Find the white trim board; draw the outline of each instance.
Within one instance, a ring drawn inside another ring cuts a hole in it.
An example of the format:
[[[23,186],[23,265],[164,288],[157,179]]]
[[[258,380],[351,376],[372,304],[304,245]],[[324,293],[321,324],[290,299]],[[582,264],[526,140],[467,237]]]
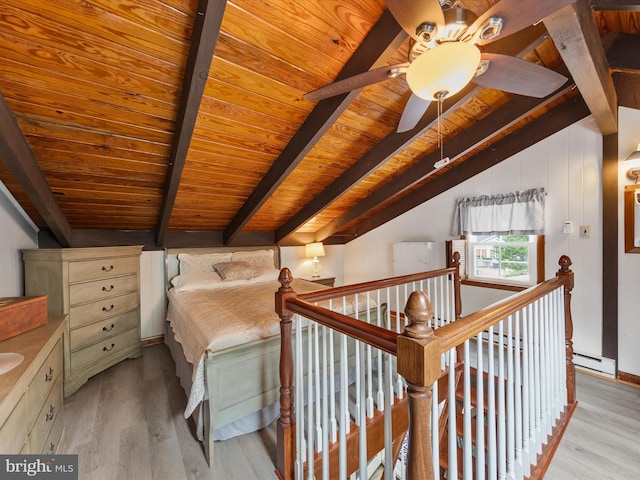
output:
[[[589,355],[574,352],[573,361],[576,367],[586,371],[599,374],[607,377],[614,378],[616,377],[616,365],[615,360],[603,357],[596,357]]]

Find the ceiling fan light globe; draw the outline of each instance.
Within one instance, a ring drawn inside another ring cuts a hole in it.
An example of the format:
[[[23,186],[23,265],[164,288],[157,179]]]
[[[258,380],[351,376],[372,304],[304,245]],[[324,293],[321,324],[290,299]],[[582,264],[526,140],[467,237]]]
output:
[[[413,93],[423,99],[430,101],[436,99],[439,92],[446,91],[449,96],[458,92],[468,84],[475,74],[481,57],[480,51],[475,45],[462,42],[452,42],[441,44],[434,48],[427,51],[411,63],[406,74],[406,80]]]

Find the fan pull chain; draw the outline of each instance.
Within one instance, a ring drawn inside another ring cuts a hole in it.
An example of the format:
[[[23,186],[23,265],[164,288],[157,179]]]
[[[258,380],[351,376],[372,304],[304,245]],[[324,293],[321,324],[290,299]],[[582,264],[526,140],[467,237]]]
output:
[[[440,149],[440,161],[444,158],[443,150],[442,127],[441,127],[443,108],[443,103],[446,93],[444,92],[440,92],[437,96],[437,128],[438,146]]]

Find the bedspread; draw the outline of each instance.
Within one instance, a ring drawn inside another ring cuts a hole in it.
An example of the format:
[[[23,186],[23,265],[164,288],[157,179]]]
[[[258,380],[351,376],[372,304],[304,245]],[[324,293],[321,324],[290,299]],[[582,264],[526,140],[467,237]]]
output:
[[[193,383],[184,417],[190,416],[195,408],[205,397],[204,374],[204,358],[207,351],[217,352],[239,345],[274,336],[279,334],[279,318],[275,312],[275,293],[281,285],[278,281],[272,281],[205,290],[184,291],[177,293],[172,289],[168,292],[169,304],[167,312],[167,319],[174,331],[176,339],[182,346],[186,359],[194,366]],[[292,286],[296,292],[303,293],[322,289],[327,287],[310,282],[294,279]]]

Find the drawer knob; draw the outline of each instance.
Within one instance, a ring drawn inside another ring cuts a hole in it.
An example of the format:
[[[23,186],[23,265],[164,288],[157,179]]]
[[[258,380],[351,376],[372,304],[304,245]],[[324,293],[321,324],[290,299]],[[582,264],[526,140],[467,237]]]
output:
[[[107,272],[113,271],[114,267],[113,265],[108,266],[110,267],[102,266],[102,271]]]
[[[110,347],[103,347],[103,350],[104,352],[108,352],[112,350],[115,346],[115,345],[113,342]]]
[[[45,421],[48,422],[52,420],[55,416],[55,409],[53,405],[50,405],[50,409],[48,413],[45,416]]]
[[[52,367],[51,368],[50,366],[49,371],[46,375],[45,373],[45,382],[49,382],[52,380],[54,371]]]
[[[115,286],[111,285],[109,287],[103,286],[102,289],[103,292],[108,292],[113,290]]]
[[[114,305],[113,304],[108,308],[106,307],[102,307],[102,311],[105,312],[109,312],[114,309]],[[104,286],[103,289],[104,291]]]
[[[110,326],[111,327],[106,327],[106,326],[101,329],[105,332],[108,332],[114,329],[115,328],[115,324],[112,323]]]

